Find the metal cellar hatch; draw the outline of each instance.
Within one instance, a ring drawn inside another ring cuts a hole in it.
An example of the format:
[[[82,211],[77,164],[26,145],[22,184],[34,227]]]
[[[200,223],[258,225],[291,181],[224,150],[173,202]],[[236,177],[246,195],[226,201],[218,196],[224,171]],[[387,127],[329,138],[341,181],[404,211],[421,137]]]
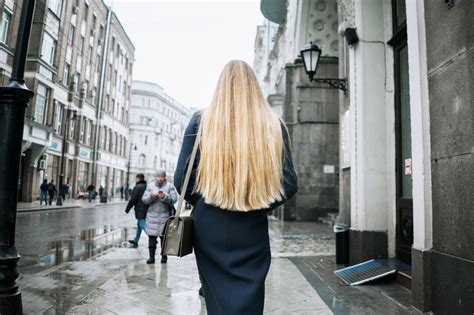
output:
[[[411,266],[400,261],[396,259],[385,259],[377,260],[373,259],[359,264],[341,269],[334,272],[336,276],[344,282],[349,285],[358,285],[372,281],[389,275],[394,274],[398,271],[407,270],[411,269]]]

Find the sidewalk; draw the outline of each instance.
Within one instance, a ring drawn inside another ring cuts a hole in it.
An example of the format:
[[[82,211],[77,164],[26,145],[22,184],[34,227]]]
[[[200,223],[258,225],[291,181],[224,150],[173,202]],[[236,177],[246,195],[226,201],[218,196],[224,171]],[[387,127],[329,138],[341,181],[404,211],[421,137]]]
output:
[[[194,255],[189,255],[183,258],[169,257],[168,264],[147,265],[145,261],[148,256],[147,239],[142,237],[138,249],[130,248],[126,241],[128,236],[124,234],[124,238],[117,242],[108,237],[115,245],[106,249],[90,259],[66,262],[50,268],[29,273],[26,268],[20,268],[20,284],[25,314],[175,314],[179,315],[205,314],[205,300],[198,295],[200,284]],[[344,285],[332,273],[339,267],[335,264],[334,249],[334,234],[328,226],[312,222],[281,222],[272,219],[269,223],[272,257],[271,267],[266,281],[265,314],[411,314],[416,313],[410,306],[410,292],[401,286],[391,282],[383,282],[355,287]],[[105,247],[106,242],[95,245]]]
[[[84,200],[68,199],[64,201],[62,206],[57,206],[55,200],[52,205],[40,205],[40,201],[29,202],[31,203],[23,202],[18,202],[17,212],[27,212],[42,211],[57,210],[77,208],[89,208],[98,206],[102,206],[118,204],[125,204],[126,202],[125,200],[118,197],[115,197],[106,203],[100,203],[98,198],[94,199],[89,203],[87,199]]]

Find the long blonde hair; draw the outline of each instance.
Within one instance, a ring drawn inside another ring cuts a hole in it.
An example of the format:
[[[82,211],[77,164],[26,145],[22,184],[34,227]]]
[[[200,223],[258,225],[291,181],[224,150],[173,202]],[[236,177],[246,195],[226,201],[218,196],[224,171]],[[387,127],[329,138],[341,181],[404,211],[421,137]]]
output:
[[[282,200],[284,195],[283,186],[283,160],[284,148],[281,123],[279,118],[275,115],[264,97],[252,68],[245,61],[235,60],[229,62],[222,71],[210,106],[203,111],[201,122],[202,133],[201,146],[201,155],[197,173],[197,184],[195,190],[205,198],[206,203],[225,209],[233,211],[250,211],[269,207],[273,202]]]

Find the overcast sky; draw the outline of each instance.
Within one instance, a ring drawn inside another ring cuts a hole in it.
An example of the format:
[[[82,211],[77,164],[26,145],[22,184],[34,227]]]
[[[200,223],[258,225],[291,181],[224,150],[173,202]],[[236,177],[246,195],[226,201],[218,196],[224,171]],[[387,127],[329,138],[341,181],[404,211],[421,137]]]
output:
[[[112,6],[136,48],[133,78],[157,83],[163,87],[166,93],[186,106],[199,108],[206,107],[209,103],[215,88],[220,71],[227,61],[234,59],[242,59],[253,65],[254,43],[257,25],[262,24],[264,19],[259,9],[260,0],[209,0],[205,1],[191,0],[110,0],[106,2]]]

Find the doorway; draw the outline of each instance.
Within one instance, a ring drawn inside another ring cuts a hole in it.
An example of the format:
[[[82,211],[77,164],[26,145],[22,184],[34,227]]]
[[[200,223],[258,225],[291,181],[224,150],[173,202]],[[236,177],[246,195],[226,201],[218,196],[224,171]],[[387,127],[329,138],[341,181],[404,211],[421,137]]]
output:
[[[407,38],[406,11],[405,0],[392,0],[393,16],[393,37],[389,42],[394,50],[395,102],[395,126],[396,148],[395,152],[396,168],[396,254],[399,259],[407,263],[411,263],[411,248],[413,244],[413,207],[412,184],[412,163],[411,140],[410,102],[409,87],[408,51]]]

